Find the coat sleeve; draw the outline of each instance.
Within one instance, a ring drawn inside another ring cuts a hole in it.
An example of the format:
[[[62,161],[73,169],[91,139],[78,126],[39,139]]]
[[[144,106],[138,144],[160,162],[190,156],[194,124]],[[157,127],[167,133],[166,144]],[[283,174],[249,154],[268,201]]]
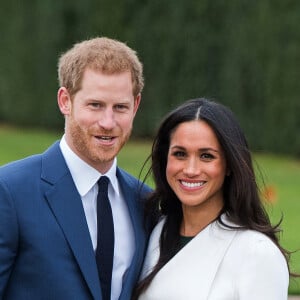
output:
[[[13,202],[11,194],[7,187],[4,183],[0,181],[0,299],[2,299],[8,281],[14,264],[15,258],[17,254],[18,244],[18,227],[16,213]]]
[[[244,256],[240,266],[240,274],[237,281],[238,299],[243,300],[264,300],[268,299],[277,300],[286,300],[288,295],[289,275],[287,263],[283,255],[274,243],[270,239],[265,236],[256,235],[253,239],[248,240],[248,245],[247,249],[244,249]]]

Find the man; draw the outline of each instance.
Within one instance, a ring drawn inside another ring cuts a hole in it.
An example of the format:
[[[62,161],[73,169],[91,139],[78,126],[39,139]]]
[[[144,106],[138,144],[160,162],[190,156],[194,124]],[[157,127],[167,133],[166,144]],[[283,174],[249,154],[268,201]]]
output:
[[[61,140],[50,147],[45,153],[14,162],[0,168],[0,299],[9,300],[33,300],[130,299],[133,287],[137,280],[144,256],[146,240],[142,217],[142,199],[150,190],[116,165],[116,156],[130,135],[134,118],[140,103],[143,84],[142,66],[134,51],[123,43],[106,38],[95,38],[77,44],[60,57],[58,69],[59,75],[58,106],[65,119],[65,133]],[[112,274],[106,274],[105,267],[100,264],[101,254],[99,238],[103,238],[99,230],[108,226],[97,227],[102,219],[97,219],[102,209],[96,210],[104,196],[98,197],[98,180],[104,175],[109,179],[108,192],[112,233],[106,236],[103,244],[110,244],[112,239]],[[102,282],[102,275],[109,283]]]

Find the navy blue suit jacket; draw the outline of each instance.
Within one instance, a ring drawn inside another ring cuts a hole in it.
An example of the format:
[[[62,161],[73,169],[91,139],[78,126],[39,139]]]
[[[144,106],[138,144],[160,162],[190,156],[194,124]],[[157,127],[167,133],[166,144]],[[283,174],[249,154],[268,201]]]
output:
[[[80,196],[77,191],[60,149],[58,141],[44,153],[13,162],[0,168],[0,299],[7,300],[73,300],[102,299],[94,252]],[[121,169],[117,169],[117,176],[129,210],[134,230],[136,250],[131,265],[124,276],[122,290],[119,300],[130,300],[132,289],[138,278],[144,257],[147,239],[143,224],[142,199],[150,190],[136,179]]]

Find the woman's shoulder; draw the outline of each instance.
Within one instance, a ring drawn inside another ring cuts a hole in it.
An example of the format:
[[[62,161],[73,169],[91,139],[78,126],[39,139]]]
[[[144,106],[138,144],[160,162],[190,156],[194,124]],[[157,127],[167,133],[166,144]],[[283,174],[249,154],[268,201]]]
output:
[[[236,231],[235,237],[232,241],[228,252],[228,256],[232,257],[236,260],[244,260],[244,258],[248,257],[250,262],[253,257],[253,260],[262,263],[267,263],[272,264],[275,262],[280,264],[286,266],[286,260],[284,256],[278,246],[265,234],[261,232],[254,230],[247,229],[243,229],[236,225],[228,221],[227,218],[222,216],[223,223],[230,226],[230,228],[225,227],[227,226],[220,225],[222,231],[232,230]]]
[[[216,281],[219,284],[228,285],[232,283],[235,289],[240,298],[250,299],[283,299],[287,293],[289,278],[288,266],[284,256],[276,244],[266,235],[260,232],[252,230],[245,230],[240,228],[232,229],[222,227],[220,230],[221,233],[227,230],[235,230],[234,237],[223,258],[221,263]]]
[[[230,222],[226,216],[222,215],[222,222],[226,225],[218,224],[223,230],[233,230],[237,232],[233,241],[233,244],[242,248],[247,252],[256,251],[260,249],[264,252],[265,251],[274,251],[281,254],[281,252],[276,244],[272,241],[270,237],[263,233],[255,230],[241,228],[240,226]]]
[[[260,248],[262,252],[266,251],[271,252],[275,251],[276,252],[281,253],[281,252],[277,246],[266,234],[253,230],[246,230],[240,229],[242,230],[238,230],[234,243],[239,244],[245,248],[245,250],[249,251],[249,252],[253,251],[258,252]]]
[[[255,230],[253,230],[245,229],[247,230],[241,229],[239,230],[238,231],[237,238],[241,241],[243,241],[249,243],[258,242],[258,243],[262,242],[274,244],[275,245],[269,237],[265,234]]]
[[[276,271],[280,270],[284,273],[288,273],[287,263],[285,258],[283,254],[278,247],[269,237],[262,233],[257,231],[251,230],[238,230],[233,241],[228,254],[231,258],[232,256],[236,262],[240,262],[240,267],[244,266],[246,268],[256,266],[260,269],[265,268]]]

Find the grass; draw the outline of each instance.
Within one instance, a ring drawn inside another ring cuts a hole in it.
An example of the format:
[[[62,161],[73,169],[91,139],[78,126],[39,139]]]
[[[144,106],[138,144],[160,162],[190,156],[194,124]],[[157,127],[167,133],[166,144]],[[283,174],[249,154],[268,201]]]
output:
[[[284,217],[280,227],[284,230],[281,236],[281,244],[286,248],[290,250],[300,249],[300,239],[299,234],[300,220],[299,216],[300,208],[300,161],[291,158],[269,154],[255,154],[254,157],[265,180],[271,204],[266,206],[273,223],[277,223],[281,216]],[[42,152],[56,140],[61,137],[61,133],[47,132],[41,130],[0,126],[0,138],[1,142],[0,153],[0,165],[4,164],[10,161],[22,158],[29,155]],[[138,177],[143,164],[150,153],[151,143],[140,141],[130,141],[124,148],[118,156],[118,164],[132,174]],[[291,270],[300,274],[300,251],[291,255]],[[290,294],[300,294],[300,279],[291,279],[289,290]]]
[[[2,125],[0,128],[0,138],[1,142],[0,153],[0,166],[10,161],[18,159],[34,154],[43,152],[50,145],[56,140],[60,138],[61,134],[53,132],[46,132],[42,130],[37,129],[17,128]]]
[[[267,205],[267,209],[273,224],[277,223],[279,219],[283,216],[283,220],[281,224],[282,232],[280,239],[282,245],[287,249],[291,251],[297,251],[291,255],[291,270],[300,274],[300,238],[299,234],[300,220],[299,216],[300,208],[300,161],[282,156],[278,156],[269,154],[256,154],[255,158],[265,179],[265,184],[272,190],[271,201],[271,206]],[[300,294],[300,279],[291,279],[290,283],[289,292],[292,294]]]

